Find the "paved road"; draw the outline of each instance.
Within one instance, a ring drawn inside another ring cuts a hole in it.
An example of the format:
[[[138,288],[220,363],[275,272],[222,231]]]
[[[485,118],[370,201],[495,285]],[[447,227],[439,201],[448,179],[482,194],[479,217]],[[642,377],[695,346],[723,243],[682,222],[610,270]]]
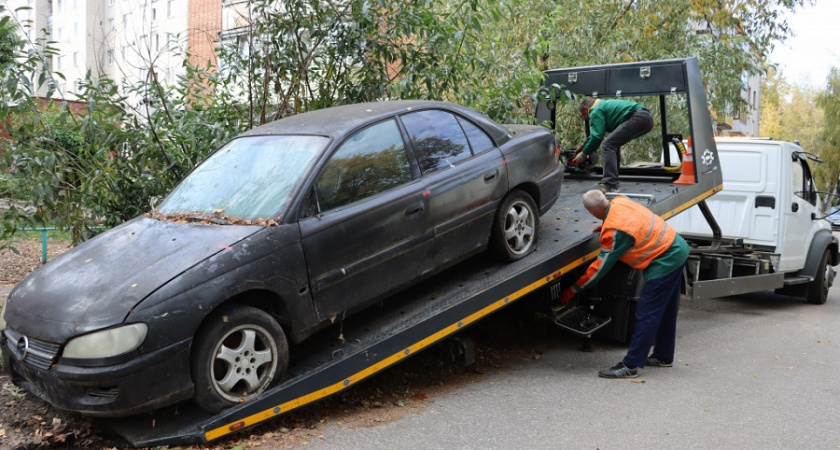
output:
[[[360,448],[371,449],[610,449],[641,448],[695,449],[840,449],[840,289],[835,286],[826,305],[817,306],[767,293],[734,298],[694,302],[683,298],[678,327],[678,360],[673,368],[647,368],[637,381],[599,379],[597,369],[616,363],[623,355],[623,346],[600,341],[592,354],[577,351],[579,340],[562,337],[545,349],[541,359],[520,363],[500,372],[488,374],[482,382],[463,385],[430,399],[431,406],[390,423],[368,428],[346,428],[334,423],[323,429],[324,439],[312,440],[306,448],[312,450]],[[11,287],[0,285],[0,299],[5,300]]]
[[[637,381],[598,379],[597,370],[621,360],[625,348],[601,342],[593,353],[578,352],[576,340],[558,340],[557,346],[546,350],[541,358],[488,376],[484,382],[464,386],[434,398],[431,407],[393,422],[370,428],[352,429],[333,424],[324,429],[324,438],[313,441],[306,448],[312,450],[360,448],[371,449],[608,449],[645,448],[686,449],[840,449],[840,287],[834,287],[828,304],[818,306],[768,293],[725,299],[695,302],[683,298],[678,327],[678,360],[673,368],[647,368]]]

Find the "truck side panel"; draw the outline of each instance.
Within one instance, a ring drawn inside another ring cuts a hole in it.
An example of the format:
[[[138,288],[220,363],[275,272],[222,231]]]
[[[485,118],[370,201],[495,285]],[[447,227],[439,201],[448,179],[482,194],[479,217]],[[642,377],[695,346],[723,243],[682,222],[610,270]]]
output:
[[[705,201],[717,220],[724,238],[742,238],[745,244],[773,248],[777,247],[781,198],[779,194],[779,169],[778,158],[770,158],[766,151],[753,145],[724,143],[718,142],[718,153],[724,173],[724,190]],[[697,206],[684,213],[671,218],[667,221],[682,234],[711,236],[711,229]]]

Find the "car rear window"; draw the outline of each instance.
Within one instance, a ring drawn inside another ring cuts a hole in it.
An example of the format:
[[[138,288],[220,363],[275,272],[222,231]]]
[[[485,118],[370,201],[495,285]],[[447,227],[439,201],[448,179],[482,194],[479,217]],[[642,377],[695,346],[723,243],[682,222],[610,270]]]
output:
[[[286,205],[293,189],[314,159],[320,154],[329,142],[328,138],[320,136],[250,136],[235,139],[211,155],[183,180],[165,199],[157,209],[162,214],[189,214],[212,215],[218,217],[233,217],[245,220],[274,219]]]

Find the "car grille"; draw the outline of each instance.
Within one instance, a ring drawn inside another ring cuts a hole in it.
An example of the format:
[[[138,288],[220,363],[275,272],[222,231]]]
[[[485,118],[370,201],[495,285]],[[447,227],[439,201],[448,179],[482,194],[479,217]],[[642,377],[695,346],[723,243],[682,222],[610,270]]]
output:
[[[16,358],[27,364],[43,370],[49,370],[55,362],[61,345],[51,343],[28,337],[25,338],[9,328],[4,331],[7,341],[8,348],[12,351]],[[24,342],[28,344],[24,346]]]

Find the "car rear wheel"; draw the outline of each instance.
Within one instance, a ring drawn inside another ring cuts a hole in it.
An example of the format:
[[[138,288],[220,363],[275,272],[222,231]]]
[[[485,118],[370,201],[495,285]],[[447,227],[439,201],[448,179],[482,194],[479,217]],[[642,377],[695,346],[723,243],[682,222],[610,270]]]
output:
[[[508,194],[503,200],[496,214],[491,237],[491,249],[501,260],[511,262],[521,259],[535,248],[538,236],[539,218],[536,203],[528,194],[519,189]]]
[[[193,345],[192,374],[195,387],[194,401],[201,407],[210,412],[218,412],[264,391],[275,381],[282,379],[285,375],[289,359],[288,343],[281,327],[269,314],[257,308],[246,306],[235,306],[214,313],[200,330]]]

